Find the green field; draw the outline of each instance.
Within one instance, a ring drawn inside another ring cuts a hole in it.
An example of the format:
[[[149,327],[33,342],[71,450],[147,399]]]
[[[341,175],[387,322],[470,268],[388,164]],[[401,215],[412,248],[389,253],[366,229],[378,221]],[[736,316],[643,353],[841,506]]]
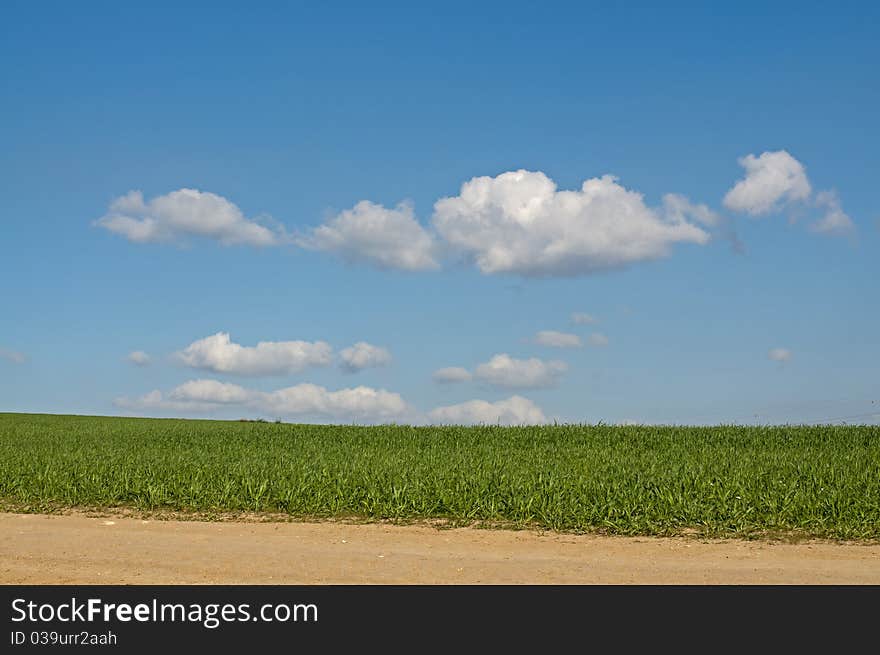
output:
[[[443,518],[451,521],[504,526],[534,526],[565,531],[600,531],[623,534],[672,534],[695,531],[714,536],[794,535],[847,539],[880,539],[880,426],[814,427],[680,427],[568,425],[518,428],[496,427],[322,426],[243,422],[0,414],[0,508],[41,512],[64,507],[118,507],[203,514],[269,512],[293,516],[412,520]]]

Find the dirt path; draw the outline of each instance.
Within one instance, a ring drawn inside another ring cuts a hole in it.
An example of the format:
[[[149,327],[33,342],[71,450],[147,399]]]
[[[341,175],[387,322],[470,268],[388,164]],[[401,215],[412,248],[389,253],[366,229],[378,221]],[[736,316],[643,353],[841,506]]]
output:
[[[560,535],[510,531],[332,523],[281,523],[150,521],[134,518],[0,514],[0,583],[124,583],[147,584],[196,583],[258,584],[387,583],[690,583],[752,584],[757,583],[880,584],[880,545],[817,543],[790,544],[736,541],[703,542],[693,539],[639,538]]]

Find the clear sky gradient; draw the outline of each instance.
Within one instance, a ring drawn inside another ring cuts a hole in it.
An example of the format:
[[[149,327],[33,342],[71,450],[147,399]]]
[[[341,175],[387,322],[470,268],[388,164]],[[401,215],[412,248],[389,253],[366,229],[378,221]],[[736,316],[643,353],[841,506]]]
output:
[[[0,21],[0,411],[283,419],[288,421],[583,422],[880,422],[880,256],[879,200],[880,9],[877,3],[582,3],[269,3],[78,3],[4,2]],[[589,314],[593,323],[573,321],[573,313]]]

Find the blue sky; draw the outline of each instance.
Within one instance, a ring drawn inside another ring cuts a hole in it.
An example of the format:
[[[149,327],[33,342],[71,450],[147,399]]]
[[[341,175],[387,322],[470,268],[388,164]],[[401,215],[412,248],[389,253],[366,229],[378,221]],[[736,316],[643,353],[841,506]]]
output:
[[[875,3],[676,4],[670,7],[576,3],[335,4],[318,7],[208,3],[11,3],[0,8],[0,298],[0,411],[171,416],[263,417],[297,421],[633,421],[685,423],[846,420],[878,423],[880,207],[876,199],[880,44],[875,36],[880,10]],[[457,366],[456,381],[437,382],[437,370]],[[589,314],[595,323],[575,323],[573,313]]]

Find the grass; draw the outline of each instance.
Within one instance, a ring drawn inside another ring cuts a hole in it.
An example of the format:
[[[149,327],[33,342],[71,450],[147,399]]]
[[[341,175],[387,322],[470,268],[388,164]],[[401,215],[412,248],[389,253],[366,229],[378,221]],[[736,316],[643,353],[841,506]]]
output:
[[[41,511],[66,507],[132,508],[137,510],[206,513],[282,513],[290,516],[405,520],[446,519],[456,522],[538,527],[562,531],[650,535],[694,532],[708,536],[746,537],[779,534],[838,539],[880,539],[880,430],[877,426],[685,427],[560,425],[537,427],[499,427],[323,426],[244,422],[0,414],[0,507]]]

